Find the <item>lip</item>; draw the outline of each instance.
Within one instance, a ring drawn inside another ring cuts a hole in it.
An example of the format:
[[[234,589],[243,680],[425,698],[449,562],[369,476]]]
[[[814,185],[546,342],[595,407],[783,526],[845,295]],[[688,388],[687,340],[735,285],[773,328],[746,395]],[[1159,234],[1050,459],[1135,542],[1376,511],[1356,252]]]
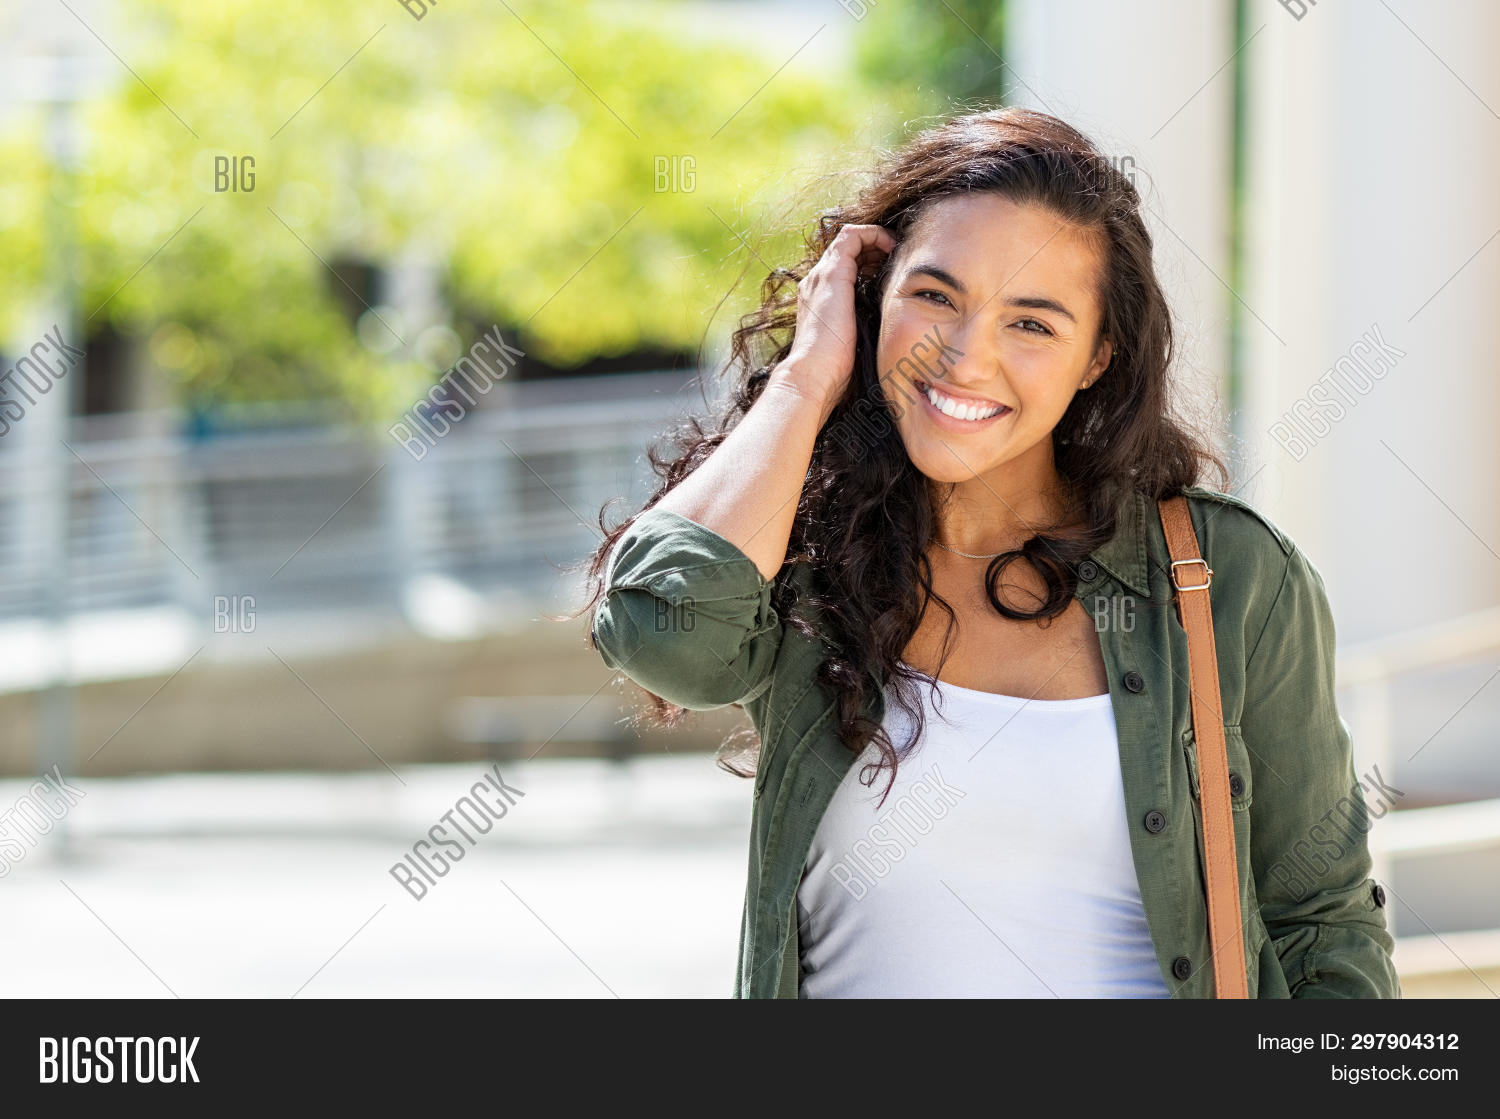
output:
[[[958,434],[968,434],[982,431],[1013,414],[1013,409],[1008,406],[1001,404],[1002,411],[985,420],[964,420],[952,417],[940,411],[933,405],[926,392],[927,382],[913,381],[913,386],[919,398],[924,411],[931,421],[941,429]],[[959,400],[997,404],[1001,403],[988,398],[967,396],[944,389],[939,389],[943,394]]]

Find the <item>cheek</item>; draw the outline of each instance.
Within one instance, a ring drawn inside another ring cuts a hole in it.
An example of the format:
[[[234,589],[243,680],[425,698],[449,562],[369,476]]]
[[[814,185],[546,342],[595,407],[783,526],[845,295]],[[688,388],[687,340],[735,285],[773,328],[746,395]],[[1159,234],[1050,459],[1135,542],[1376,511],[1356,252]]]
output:
[[[881,377],[889,376],[904,357],[908,355],[930,325],[909,312],[903,312],[900,307],[883,309],[877,344],[877,371]]]
[[[1008,382],[1023,406],[1042,413],[1061,413],[1066,407],[1076,387],[1076,380],[1068,362],[1057,353],[1036,346],[1016,346],[1003,358]]]

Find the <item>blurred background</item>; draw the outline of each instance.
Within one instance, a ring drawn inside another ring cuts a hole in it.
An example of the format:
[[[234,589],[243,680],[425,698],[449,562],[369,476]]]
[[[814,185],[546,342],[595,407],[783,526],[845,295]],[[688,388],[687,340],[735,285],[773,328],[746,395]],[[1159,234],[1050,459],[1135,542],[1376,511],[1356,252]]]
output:
[[[646,451],[675,419],[713,407],[728,331],[819,210],[849,193],[873,152],[959,106],[1026,103],[1088,132],[1143,191],[1179,330],[1182,401],[1216,428],[1238,493],[1282,525],[1323,572],[1338,623],[1340,700],[1364,776],[1377,772],[1393,806],[1370,831],[1407,994],[1495,997],[1500,985],[1500,381],[1491,325],[1500,291],[1500,9],[1479,0],[1215,0],[1186,6],[1161,0],[569,0],[565,3],[347,0],[270,7],[245,0],[45,0],[0,15],[0,854],[2,994],[13,996],[706,996],[729,994],[745,872],[750,786],[715,769],[711,752],[737,720],[715,712],[672,734],[631,729],[632,697],[585,647],[578,562],[597,544],[600,507],[621,518],[646,495]],[[393,870],[498,767],[512,795],[437,875]]]

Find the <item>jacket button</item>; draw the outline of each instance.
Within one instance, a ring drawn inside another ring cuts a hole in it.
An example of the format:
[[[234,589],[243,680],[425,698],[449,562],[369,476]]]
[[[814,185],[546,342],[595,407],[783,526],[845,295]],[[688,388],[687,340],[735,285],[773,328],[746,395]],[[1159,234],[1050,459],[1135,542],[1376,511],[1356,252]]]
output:
[[[1378,883],[1372,888],[1373,899],[1377,907],[1384,907],[1386,903],[1386,893],[1382,885]]]
[[[1151,810],[1144,817],[1144,825],[1148,831],[1154,834],[1160,833],[1166,827],[1167,819],[1163,813],[1157,810]]]
[[[1130,670],[1124,675],[1123,680],[1125,687],[1130,691],[1134,693],[1138,693],[1142,691],[1145,685],[1144,679],[1138,671]]]
[[[1191,976],[1192,970],[1191,960],[1185,956],[1179,956],[1172,962],[1172,970],[1173,974],[1178,980],[1183,981],[1187,980]]]
[[[1239,797],[1243,795],[1244,791],[1244,783],[1241,777],[1237,774],[1231,773],[1229,777],[1229,789],[1233,797]]]
[[[1084,582],[1092,583],[1098,575],[1098,568],[1096,564],[1089,560],[1083,560],[1078,567],[1078,577]]]

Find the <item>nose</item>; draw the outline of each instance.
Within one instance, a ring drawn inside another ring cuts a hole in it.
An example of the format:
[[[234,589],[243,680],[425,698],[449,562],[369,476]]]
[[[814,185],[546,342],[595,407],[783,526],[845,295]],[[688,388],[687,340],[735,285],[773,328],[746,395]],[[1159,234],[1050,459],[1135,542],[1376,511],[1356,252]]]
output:
[[[942,380],[953,385],[978,391],[981,386],[995,383],[1002,376],[998,351],[983,329],[966,321],[943,326],[940,331],[930,331],[923,342],[934,343],[933,352],[926,354],[928,367],[942,374]]]

